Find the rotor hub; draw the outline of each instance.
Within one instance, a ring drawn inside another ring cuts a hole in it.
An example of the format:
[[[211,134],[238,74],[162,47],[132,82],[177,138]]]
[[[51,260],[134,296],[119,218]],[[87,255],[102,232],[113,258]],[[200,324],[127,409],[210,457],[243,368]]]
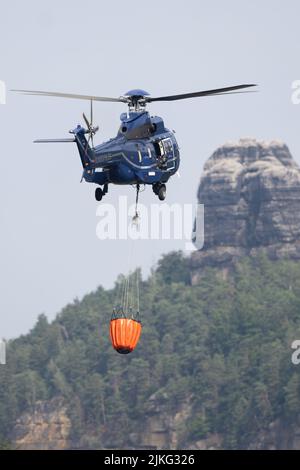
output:
[[[127,92],[122,96],[126,101],[129,107],[129,111],[141,112],[145,110],[146,104],[146,100],[145,98],[150,95],[147,91],[140,89],[134,89]]]

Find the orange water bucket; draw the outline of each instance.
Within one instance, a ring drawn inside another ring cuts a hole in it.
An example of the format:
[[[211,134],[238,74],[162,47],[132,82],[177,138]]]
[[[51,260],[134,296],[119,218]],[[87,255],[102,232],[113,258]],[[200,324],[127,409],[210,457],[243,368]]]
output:
[[[112,344],[114,348],[118,353],[123,354],[127,354],[132,352],[135,348],[139,340],[141,333],[142,327],[140,321],[132,319],[124,318],[113,318],[110,322],[110,336]]]

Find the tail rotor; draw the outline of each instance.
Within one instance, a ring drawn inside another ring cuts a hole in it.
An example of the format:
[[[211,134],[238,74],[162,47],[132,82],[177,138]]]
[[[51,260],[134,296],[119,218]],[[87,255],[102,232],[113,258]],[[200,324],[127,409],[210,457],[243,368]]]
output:
[[[83,117],[87,127],[87,129],[86,133],[89,134],[88,140],[88,144],[91,140],[92,148],[94,148],[94,146],[93,137],[99,129],[99,126],[93,126],[93,101],[91,98],[90,103],[90,122],[84,112],[83,115]]]

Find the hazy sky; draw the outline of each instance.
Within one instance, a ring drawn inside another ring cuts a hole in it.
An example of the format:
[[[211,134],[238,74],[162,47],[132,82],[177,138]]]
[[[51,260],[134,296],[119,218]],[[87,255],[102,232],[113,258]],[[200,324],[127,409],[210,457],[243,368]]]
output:
[[[298,0],[226,0],[204,0],[100,1],[19,1],[1,1],[0,24],[0,80],[4,80],[8,88],[22,88],[117,96],[133,88],[144,88],[154,95],[186,92],[250,82],[259,83],[260,92],[255,94],[213,97],[168,103],[153,103],[150,111],[164,117],[166,126],[177,131],[176,135],[181,149],[181,178],[174,176],[168,185],[167,202],[195,202],[198,183],[204,162],[217,147],[227,141],[249,136],[261,139],[282,139],[288,144],[296,160],[300,163],[300,107],[291,104],[291,83],[300,78],[300,4]],[[40,312],[45,312],[51,319],[67,303],[102,285],[112,287],[118,273],[127,270],[128,246],[127,241],[99,241],[96,236],[96,203],[94,199],[94,185],[79,182],[82,170],[77,150],[74,144],[38,145],[32,144],[33,138],[68,137],[68,130],[82,121],[82,111],[88,111],[88,102],[24,96],[8,93],[6,105],[0,105],[1,141],[1,168],[0,201],[1,212],[0,337],[14,337],[29,330]],[[95,121],[101,126],[94,142],[98,143],[116,134],[120,113],[125,110],[123,104],[95,103]],[[135,243],[135,263],[142,266],[145,274],[162,253],[183,247],[180,241],[146,241]],[[112,202],[117,209],[119,195],[129,195],[129,201],[134,201],[134,191],[130,188],[114,186],[106,197],[105,202]],[[149,187],[141,198],[146,205],[157,201]]]

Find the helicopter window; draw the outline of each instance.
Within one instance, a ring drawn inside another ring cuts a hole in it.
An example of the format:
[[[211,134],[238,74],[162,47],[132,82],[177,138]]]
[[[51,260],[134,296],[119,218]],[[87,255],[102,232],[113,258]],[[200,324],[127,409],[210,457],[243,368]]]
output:
[[[173,152],[173,148],[172,141],[168,138],[166,139],[164,139],[163,142],[164,149],[166,154],[172,154]]]
[[[162,141],[158,141],[153,143],[157,157],[161,157],[163,156],[165,152],[164,151],[164,145],[163,147]]]
[[[165,152],[166,148],[164,146],[162,141],[159,141],[160,153],[162,156],[166,153]]]

